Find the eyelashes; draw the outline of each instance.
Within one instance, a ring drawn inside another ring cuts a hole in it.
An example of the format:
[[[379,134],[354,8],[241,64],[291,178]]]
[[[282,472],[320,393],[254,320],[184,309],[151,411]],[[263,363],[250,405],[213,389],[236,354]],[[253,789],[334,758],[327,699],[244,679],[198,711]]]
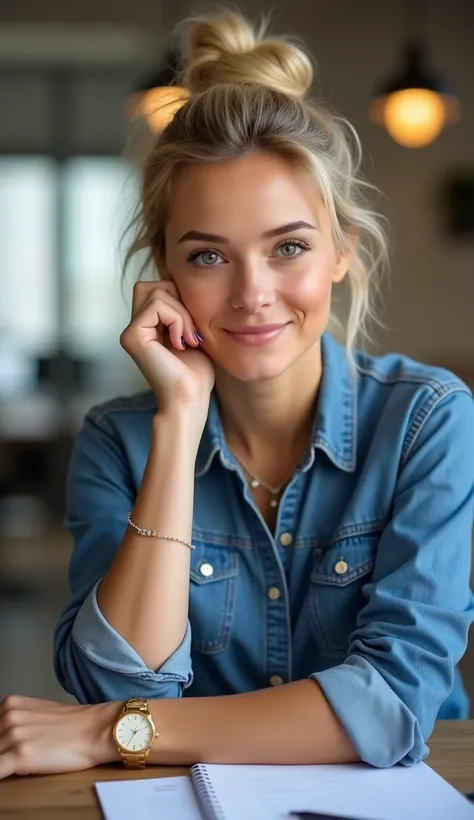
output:
[[[295,253],[288,256],[282,256],[276,257],[286,261],[290,261],[299,257],[311,249],[310,245],[302,239],[285,239],[278,244],[274,251],[274,255],[281,248],[294,246],[300,249],[300,253]],[[221,254],[214,248],[202,248],[191,251],[187,257],[187,261],[201,268],[212,268],[217,266],[218,262],[198,264],[198,259],[207,255],[217,257],[223,258]]]

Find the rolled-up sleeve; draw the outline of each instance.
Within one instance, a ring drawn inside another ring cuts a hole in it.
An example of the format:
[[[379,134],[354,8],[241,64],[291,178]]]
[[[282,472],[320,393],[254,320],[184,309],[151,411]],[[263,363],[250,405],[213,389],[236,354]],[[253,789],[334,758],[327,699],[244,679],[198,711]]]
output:
[[[471,394],[460,386],[430,399],[416,415],[407,434],[398,478],[391,519],[381,535],[372,578],[363,589],[367,602],[359,614],[356,629],[351,636],[348,655],[344,663],[311,675],[321,687],[363,761],[378,767],[385,767],[400,762],[407,765],[421,761],[428,753],[426,741],[431,733],[440,706],[452,690],[455,666],[466,650],[469,627],[474,618],[473,597],[470,589],[471,551],[474,498],[474,408]]]
[[[87,416],[76,441],[68,473],[66,526],[73,535],[74,547],[69,569],[69,580],[72,596],[57,624],[54,641],[54,663],[56,675],[62,687],[82,703],[95,703],[110,700],[122,700],[132,696],[154,698],[179,697],[192,680],[190,646],[191,642],[189,622],[182,643],[158,670],[150,670],[134,649],[113,629],[104,617],[97,603],[97,587],[106,573],[123,538],[127,524],[127,514],[134,504],[134,488],[124,452],[117,437],[104,420],[100,424]]]

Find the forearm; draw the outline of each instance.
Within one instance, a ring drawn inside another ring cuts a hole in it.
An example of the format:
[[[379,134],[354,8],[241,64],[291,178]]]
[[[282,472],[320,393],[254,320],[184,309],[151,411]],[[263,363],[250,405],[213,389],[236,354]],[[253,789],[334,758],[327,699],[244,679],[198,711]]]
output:
[[[141,536],[129,527],[113,562],[98,590],[98,601],[101,612],[109,623],[142,658],[150,669],[156,670],[179,646],[185,633],[188,614],[190,550],[181,543]],[[139,526],[190,542],[192,531],[195,456],[197,448],[186,418],[177,415],[174,419],[156,416],[153,423],[152,442],[146,467],[131,518]]]
[[[312,680],[303,680],[275,688],[237,695],[203,698],[189,698],[150,702],[150,708],[159,734],[148,759],[154,764],[189,765],[199,761],[219,763],[250,764],[322,764],[352,762],[360,758],[318,684]]]

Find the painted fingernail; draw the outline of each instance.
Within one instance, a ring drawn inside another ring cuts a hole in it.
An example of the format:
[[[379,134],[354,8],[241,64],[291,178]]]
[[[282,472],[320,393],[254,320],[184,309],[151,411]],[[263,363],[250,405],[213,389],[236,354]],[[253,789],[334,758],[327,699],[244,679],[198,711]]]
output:
[[[185,340],[184,337],[181,337],[181,342],[183,349],[186,349],[187,345]]]
[[[194,335],[197,341],[199,342],[203,342],[204,340],[200,333],[196,330],[194,331]]]

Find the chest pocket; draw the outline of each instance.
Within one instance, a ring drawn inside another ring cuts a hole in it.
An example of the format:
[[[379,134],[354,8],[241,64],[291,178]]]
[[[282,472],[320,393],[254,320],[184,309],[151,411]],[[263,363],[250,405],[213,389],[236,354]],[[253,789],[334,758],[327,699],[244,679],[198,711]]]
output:
[[[355,541],[344,541],[324,551],[317,557],[310,577],[309,606],[311,625],[321,653],[331,657],[341,657],[347,654],[350,636],[357,626],[357,616],[367,601],[363,588],[370,578],[374,565],[375,554],[379,537],[379,533],[359,538]]]
[[[238,555],[226,548],[204,545],[195,542],[196,548],[191,554],[189,618],[191,628],[192,648],[199,652],[212,654],[224,651],[228,643],[234,612],[237,577],[239,569],[238,562]]]

